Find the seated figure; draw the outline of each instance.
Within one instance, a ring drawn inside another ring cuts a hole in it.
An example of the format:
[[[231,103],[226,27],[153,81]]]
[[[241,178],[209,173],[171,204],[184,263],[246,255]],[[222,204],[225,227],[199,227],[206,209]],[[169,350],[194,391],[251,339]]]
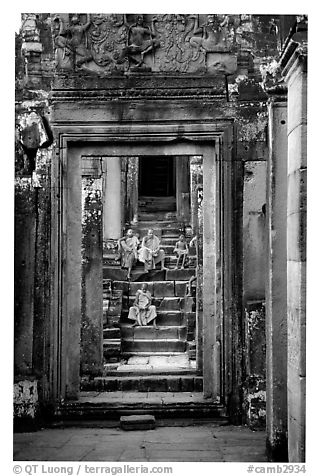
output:
[[[150,292],[147,289],[147,284],[145,283],[142,285],[142,289],[139,289],[136,293],[134,304],[129,309],[128,319],[134,320],[135,322],[132,326],[146,326],[149,322],[153,321],[154,328],[156,325],[155,319],[157,315],[155,306],[151,304],[152,300]]]
[[[121,256],[121,267],[128,269],[127,279],[130,279],[131,275],[131,271],[133,266],[136,262],[137,258],[137,249],[139,244],[139,240],[134,234],[132,229],[128,229],[127,234],[118,241],[118,245]]]
[[[144,262],[145,272],[156,268],[156,264],[160,262],[162,270],[166,270],[164,263],[165,261],[165,253],[163,249],[160,249],[160,241],[158,237],[154,233],[152,229],[148,229],[148,235],[143,238],[141,247],[138,253],[138,257],[139,261]]]

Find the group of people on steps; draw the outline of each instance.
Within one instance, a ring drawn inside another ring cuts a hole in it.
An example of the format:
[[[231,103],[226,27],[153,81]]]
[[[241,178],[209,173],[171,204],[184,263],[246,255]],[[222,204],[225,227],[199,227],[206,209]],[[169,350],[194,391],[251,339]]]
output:
[[[138,259],[144,264],[144,271],[147,272],[156,268],[156,264],[161,263],[161,270],[166,270],[165,265],[165,254],[164,250],[160,248],[160,241],[152,229],[149,229],[147,235],[142,239],[141,247],[139,240],[132,229],[128,229],[126,235],[119,240],[118,244],[121,257],[121,267],[128,270],[127,278],[130,279],[132,269]],[[147,326],[151,321],[156,328],[156,322],[155,318],[157,317],[156,308],[152,303],[152,298],[151,294],[148,290],[148,286],[145,282],[136,293],[134,302],[129,311],[128,318],[135,321],[133,326]],[[189,250],[185,236],[181,234],[174,248],[174,252],[177,257],[176,270],[178,268],[181,261],[181,268],[184,268]],[[190,246],[195,245],[195,240],[191,239]]]

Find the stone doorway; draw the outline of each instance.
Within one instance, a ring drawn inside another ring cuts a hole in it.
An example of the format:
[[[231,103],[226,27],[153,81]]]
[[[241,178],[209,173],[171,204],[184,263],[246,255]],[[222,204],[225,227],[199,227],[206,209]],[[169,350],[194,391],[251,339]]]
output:
[[[81,298],[81,250],[82,246],[81,213],[81,177],[82,157],[111,157],[115,160],[120,157],[129,157],[136,158],[142,156],[162,155],[197,158],[194,168],[199,169],[198,157],[202,158],[204,170],[204,199],[202,189],[196,186],[197,201],[204,209],[203,251],[200,255],[204,260],[204,272],[200,281],[198,301],[204,313],[200,323],[197,339],[197,353],[198,371],[204,378],[203,396],[220,402],[227,390],[229,375],[224,375],[225,356],[229,359],[231,354],[228,350],[230,333],[228,329],[230,316],[223,319],[222,294],[224,285],[225,300],[230,298],[225,294],[230,292],[228,267],[224,273],[224,283],[219,257],[221,252],[228,254],[230,241],[226,241],[224,246],[218,237],[222,237],[221,218],[222,176],[225,176],[225,198],[230,192],[230,167],[222,161],[218,142],[210,129],[208,143],[197,143],[197,135],[195,131],[190,142],[176,142],[155,143],[148,141],[138,144],[127,139],[122,142],[109,142],[93,132],[86,136],[71,135],[61,136],[61,160],[66,173],[60,176],[60,169],[52,171],[62,180],[63,200],[58,203],[58,208],[62,206],[61,211],[62,222],[59,226],[66,233],[59,234],[61,246],[54,258],[60,265],[60,287],[55,288],[57,293],[64,291],[57,300],[62,304],[58,322],[59,328],[57,353],[58,359],[58,393],[66,399],[79,398],[79,370],[81,355],[79,344],[80,332],[81,302],[91,302]],[[102,360],[103,346],[95,346],[96,357],[89,365],[98,376]],[[95,302],[102,302],[98,295],[104,291],[94,281],[101,282],[101,275],[93,273],[90,278],[92,290],[96,291]],[[225,226],[230,237],[229,221],[232,216],[227,205],[224,209],[226,214]],[[103,330],[100,323],[89,322],[87,328],[91,332],[96,324],[98,330]],[[198,215],[197,210],[192,211],[192,218]],[[103,253],[96,253],[97,261]],[[102,243],[102,239],[97,239],[97,246]],[[103,342],[102,337],[96,342]],[[207,132],[203,129],[202,136]],[[54,217],[60,217],[55,212]],[[96,316],[102,316],[98,311]]]
[[[131,157],[111,157],[91,155],[82,155],[82,300],[81,357],[80,365],[83,389],[90,390],[98,373],[104,377],[104,388],[108,390],[125,383],[125,377],[130,376],[126,385],[127,390],[137,390],[142,375],[151,377],[145,383],[144,389],[164,390],[168,381],[178,389],[202,390],[202,377],[196,375],[196,345],[197,321],[201,318],[196,301],[196,279],[189,283],[190,279],[197,276],[197,252],[195,244],[189,246],[189,254],[184,265],[175,270],[177,259],[172,251],[181,233],[185,234],[188,246],[193,236],[191,223],[178,222],[176,214],[176,196],[166,195],[173,193],[176,183],[176,168],[181,182],[191,183],[199,175],[198,182],[202,187],[202,175],[201,168],[195,176],[195,167],[189,167],[190,157],[139,156],[140,171],[139,190],[146,194],[147,188],[141,180],[150,181],[154,187],[161,181],[154,197],[148,197],[148,206],[139,208],[138,221],[134,226],[127,222],[123,228],[133,228],[140,242],[150,227],[161,241],[161,248],[165,251],[167,272],[157,268],[149,273],[144,272],[143,264],[138,261],[132,271],[132,277],[129,282],[125,271],[120,266],[116,235],[111,234],[121,229],[121,216],[127,214],[118,208],[126,202],[121,195],[122,190],[128,191],[126,174],[123,184],[120,169],[126,169]],[[133,328],[127,314],[137,291],[145,282],[157,309],[156,325]],[[99,366],[101,355],[100,335],[103,335],[103,367]],[[193,231],[199,235],[203,232],[195,221]],[[103,257],[98,258],[102,251],[99,239],[103,235]],[[193,208],[197,207],[197,198],[195,194]],[[103,288],[103,295],[97,292],[98,287]],[[130,197],[131,203],[136,195]],[[97,304],[99,297],[103,302]],[[168,208],[172,202],[174,208]],[[159,384],[160,374],[163,378]],[[181,385],[182,377],[185,383]]]

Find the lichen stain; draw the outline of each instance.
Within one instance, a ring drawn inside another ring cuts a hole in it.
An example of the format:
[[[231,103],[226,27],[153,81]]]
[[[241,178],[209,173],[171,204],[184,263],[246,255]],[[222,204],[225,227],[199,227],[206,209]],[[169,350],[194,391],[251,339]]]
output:
[[[38,398],[37,381],[24,380],[14,384],[14,416],[19,418],[24,417],[35,418],[37,413],[38,405]]]

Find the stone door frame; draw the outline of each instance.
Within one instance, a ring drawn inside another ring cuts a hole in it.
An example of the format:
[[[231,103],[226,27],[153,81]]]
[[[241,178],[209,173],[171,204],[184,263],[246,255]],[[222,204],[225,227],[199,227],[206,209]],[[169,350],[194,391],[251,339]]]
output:
[[[51,266],[52,271],[51,308],[51,354],[49,363],[51,380],[51,398],[55,401],[79,397],[80,313],[68,312],[70,301],[73,297],[73,286],[79,285],[80,277],[73,275],[73,257],[67,254],[67,222],[68,204],[66,200],[69,181],[67,165],[71,150],[77,147],[90,146],[96,155],[113,156],[168,155],[203,156],[204,218],[203,245],[204,267],[203,290],[203,342],[197,342],[203,348],[203,360],[204,397],[225,403],[233,388],[233,365],[232,349],[234,344],[232,318],[235,301],[233,294],[233,223],[233,120],[196,122],[157,124],[139,124],[128,127],[121,124],[105,125],[101,127],[85,124],[71,125],[67,123],[54,125],[54,133],[56,140],[56,150],[52,166],[52,205]]]

